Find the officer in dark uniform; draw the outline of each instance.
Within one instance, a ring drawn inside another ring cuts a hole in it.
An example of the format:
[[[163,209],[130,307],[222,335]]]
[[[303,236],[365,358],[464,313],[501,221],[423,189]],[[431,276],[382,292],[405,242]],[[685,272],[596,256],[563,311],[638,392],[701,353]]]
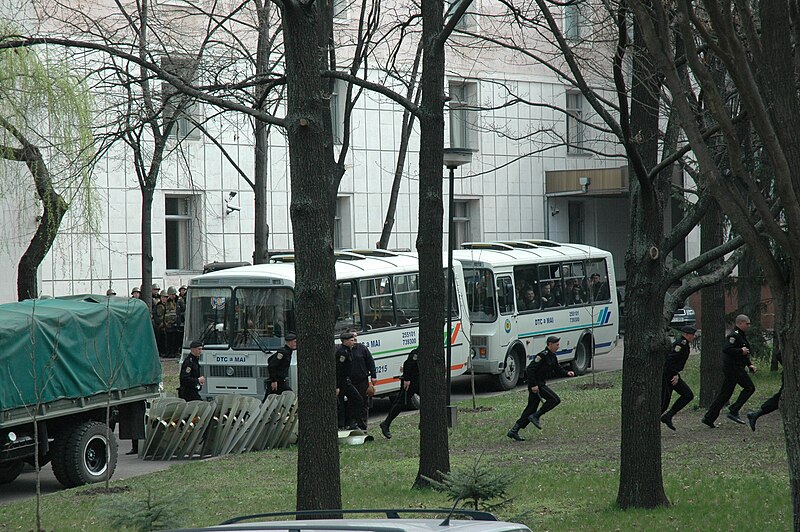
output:
[[[340,351],[349,351],[351,362],[350,374],[349,376],[352,384],[360,394],[362,399],[360,412],[357,418],[358,427],[363,430],[367,430],[367,425],[370,397],[368,389],[371,385],[374,394],[374,388],[377,384],[376,377],[376,365],[369,349],[364,345],[357,341],[357,334],[351,331],[346,333],[350,337],[342,339],[342,343],[339,348]]]
[[[731,397],[737,384],[741,386],[742,390],[737,400],[730,405],[727,418],[739,424],[746,424],[739,416],[739,411],[744,404],[755,391],[755,387],[745,368],[754,373],[756,368],[749,359],[750,347],[746,337],[746,333],[750,325],[750,318],[742,313],[736,317],[734,330],[727,337],[723,351],[724,355],[723,366],[724,379],[720,391],[701,421],[711,428],[716,428],[715,422],[723,406]]]
[[[338,428],[356,429],[362,406],[363,401],[362,396],[352,383],[350,377],[352,369],[352,351],[345,345],[356,338],[355,334],[351,332],[344,332],[339,336],[342,343],[335,352],[336,360],[336,390],[338,401]]]
[[[288,381],[289,373],[293,351],[297,349],[297,338],[295,334],[291,333],[287,333],[285,337],[285,345],[274,352],[268,359],[268,367],[269,377],[265,381],[265,394],[264,401],[270,394],[280,394],[284,391],[291,391]]]
[[[756,431],[756,423],[759,417],[778,410],[780,400],[784,386],[783,373],[781,376],[781,386],[778,392],[764,402],[756,411],[752,411],[747,414],[748,421],[752,431]],[[776,359],[782,364],[782,356],[780,351],[776,351]]]
[[[564,370],[558,362],[556,354],[560,346],[560,337],[551,336],[547,338],[547,347],[535,356],[526,368],[527,385],[529,393],[528,402],[520,417],[506,435],[510,438],[517,441],[525,441],[517,432],[525,427],[532,422],[537,428],[541,430],[540,417],[560,404],[560,397],[546,385],[546,378],[551,377],[573,377],[575,372]],[[541,400],[545,400],[543,406],[537,410]]]
[[[690,344],[695,339],[696,329],[690,326],[684,326],[679,329],[682,334],[672,345],[671,349],[666,358],[663,374],[662,385],[662,400],[661,409],[663,413],[660,419],[670,430],[676,430],[672,422],[672,417],[692,401],[694,397],[692,390],[680,377],[680,373],[684,368],[690,354]],[[671,408],[667,411],[673,390],[680,395]]]
[[[415,394],[419,394],[419,376],[418,351],[415,347],[409,354],[402,367],[401,385],[401,389],[385,419],[380,425],[381,432],[385,438],[390,439],[392,436],[390,430],[390,426],[393,420],[398,416],[405,406],[410,405]]]
[[[180,375],[180,387],[178,390],[178,396],[186,401],[201,400],[199,391],[205,383],[205,377],[201,374],[199,360],[202,354],[203,345],[202,342],[196,340],[191,342],[190,347],[190,355],[186,357],[181,366]]]

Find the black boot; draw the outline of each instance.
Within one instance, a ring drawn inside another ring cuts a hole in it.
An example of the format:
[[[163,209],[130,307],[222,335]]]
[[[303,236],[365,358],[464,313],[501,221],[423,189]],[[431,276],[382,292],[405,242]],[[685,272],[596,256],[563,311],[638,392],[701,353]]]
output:
[[[677,430],[672,422],[672,413],[668,411],[668,412],[662,415],[660,419],[661,422],[665,424],[668,428],[674,431]]]
[[[516,424],[507,432],[507,437],[508,437],[516,441],[525,441],[525,439],[519,435],[518,431],[519,431],[521,427],[518,423],[514,423]]]
[[[748,413],[747,416],[751,430],[754,431],[756,430],[756,424],[757,420],[763,413],[762,409],[757,409],[759,410],[753,411]]]
[[[386,422],[389,420],[385,420],[379,424],[383,436],[387,439],[391,439],[392,435],[390,431],[390,425]]]

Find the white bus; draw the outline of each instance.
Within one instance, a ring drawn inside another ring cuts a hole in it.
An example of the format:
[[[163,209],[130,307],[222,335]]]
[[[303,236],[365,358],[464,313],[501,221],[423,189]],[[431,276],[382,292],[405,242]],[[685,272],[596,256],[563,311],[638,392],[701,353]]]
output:
[[[609,252],[583,245],[558,243],[545,240],[522,240],[504,242],[466,243],[453,254],[463,267],[472,332],[472,362],[476,373],[495,375],[499,389],[511,389],[523,377],[527,360],[545,347],[547,337],[553,335],[561,337],[561,350],[557,353],[560,363],[570,363],[575,374],[582,374],[591,366],[592,356],[609,352],[618,342],[619,315],[612,256]]]
[[[297,331],[295,316],[293,254],[275,256],[269,264],[231,268],[202,275],[192,279],[188,287],[184,342],[184,357],[188,355],[188,344],[197,338],[204,342],[204,352],[200,362],[206,384],[200,394],[205,398],[226,394],[242,394],[263,399],[267,374],[267,360],[274,350],[284,345],[284,334]],[[418,343],[419,301],[418,261],[413,253],[395,253],[381,250],[337,251],[335,300],[336,308],[335,332],[337,340],[340,333],[347,330],[356,330],[360,342],[369,348],[375,360],[377,372],[376,395],[386,395],[398,391],[401,363]],[[466,308],[465,284],[460,264],[454,264],[455,280],[452,345],[452,376],[466,372],[470,354],[469,344],[470,328],[468,313],[459,311]],[[293,357],[289,385],[297,390],[296,357]],[[443,284],[448,279],[444,269]]]

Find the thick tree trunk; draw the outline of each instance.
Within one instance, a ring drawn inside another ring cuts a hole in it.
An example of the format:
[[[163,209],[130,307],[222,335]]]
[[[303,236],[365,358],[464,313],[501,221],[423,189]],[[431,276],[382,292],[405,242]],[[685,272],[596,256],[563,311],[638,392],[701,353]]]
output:
[[[299,426],[296,506],[298,510],[331,509],[342,508],[339,469],[339,455],[336,426],[335,372],[333,352],[333,295],[335,280],[332,234],[335,203],[335,168],[329,104],[329,93],[319,74],[326,48],[320,45],[320,34],[326,35],[321,18],[325,16],[320,3],[303,3],[288,1],[283,4],[283,25],[286,55],[287,99],[286,119],[289,148],[292,193],[290,213],[293,226],[293,238],[296,260],[295,309],[298,328],[298,388]]]
[[[778,291],[776,287],[771,287],[778,295],[775,299],[776,313],[782,316],[779,335],[783,356],[783,373],[784,385],[780,407],[780,411],[783,418],[789,468],[793,513],[793,530],[800,530],[800,417],[798,413],[800,406],[800,359],[797,355],[800,351],[800,311],[797,306],[800,299],[800,287],[793,276],[785,292]],[[794,260],[792,264],[792,271],[797,272],[800,267],[800,261]]]
[[[722,385],[722,351],[725,335],[724,284],[718,283],[701,289],[701,315],[702,319],[701,328],[701,365],[700,407],[708,407],[711,403]],[[718,204],[714,200],[701,223],[701,253],[714,248],[723,242],[723,216]],[[719,261],[709,265],[709,269],[715,268]]]
[[[415,486],[424,486],[428,484],[422,476],[438,479],[450,470],[447,426],[443,340],[445,287],[442,268],[443,206],[442,197],[444,122],[444,47],[435,39],[442,28],[443,0],[422,0],[423,36],[423,70],[421,78],[422,96],[420,117],[419,206],[419,227],[417,241],[420,270],[420,351],[421,395],[423,399],[420,415],[420,460]]]
[[[663,365],[667,349],[663,312],[665,292],[665,252],[659,248],[664,238],[664,213],[669,195],[670,169],[665,169],[658,176],[638,175],[630,180],[630,239],[626,255],[626,308],[628,315],[623,370],[620,480],[617,501],[620,508],[651,508],[670,505],[663,487],[662,472],[660,418],[660,399]],[[634,74],[632,87],[630,131],[637,135],[638,151],[644,169],[654,168],[658,158],[658,83],[636,27],[633,34],[639,52],[633,59]]]
[[[62,197],[53,190],[50,183],[50,192],[46,198],[41,198],[43,202],[43,211],[37,230],[28,247],[20,259],[18,266],[17,290],[19,301],[38,297],[38,268],[51,247],[57,235],[60,224],[69,206]]]
[[[750,317],[751,323],[748,333],[749,340],[753,350],[751,357],[760,358],[764,354],[763,327],[761,321],[762,304],[761,299],[761,290],[764,280],[763,272],[752,250],[748,248],[739,266],[739,273],[737,284],[738,307],[742,313]]]

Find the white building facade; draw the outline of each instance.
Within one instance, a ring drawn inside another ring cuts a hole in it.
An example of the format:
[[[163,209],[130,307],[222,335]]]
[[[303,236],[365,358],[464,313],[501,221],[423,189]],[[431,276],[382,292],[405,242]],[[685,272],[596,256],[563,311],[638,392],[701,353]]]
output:
[[[544,238],[584,243],[609,249],[615,254],[618,278],[624,278],[622,264],[627,236],[627,175],[622,157],[598,156],[622,151],[583,122],[598,122],[582,96],[544,67],[519,58],[507,50],[473,48],[474,39],[455,35],[449,52],[447,88],[450,98],[446,126],[450,145],[475,149],[472,162],[456,170],[455,201],[456,241]],[[171,142],[152,207],[153,281],[163,288],[182,285],[201,272],[204,264],[219,261],[253,261],[254,193],[227,158],[251,176],[254,170],[253,124],[246,116],[227,113],[216,116],[209,105],[198,103],[193,108],[215,140],[184,124]],[[141,283],[141,197],[129,149],[120,143],[105,154],[92,173],[99,211],[92,231],[77,221],[82,213],[70,211],[39,271],[40,294],[104,293],[110,287],[122,296]],[[339,248],[375,247],[383,229],[398,155],[403,109],[385,97],[365,90],[352,112],[346,170],[338,192],[335,241]],[[37,209],[32,186],[25,185],[25,171],[19,170],[20,197],[0,197],[0,235],[6,243],[0,252],[0,265],[10,274],[0,285],[0,302],[16,300],[15,272],[19,256],[35,230]],[[269,249],[292,249],[288,152],[284,136],[277,129],[270,135],[268,190]],[[418,226],[418,128],[406,157],[389,248],[414,249]],[[483,10],[498,9],[487,2],[477,2],[468,22],[474,30],[482,30]],[[334,132],[342,119],[333,105]],[[343,12],[338,23],[344,28],[352,24]],[[508,105],[514,97],[533,103]],[[447,209],[447,179],[442,181]]]

